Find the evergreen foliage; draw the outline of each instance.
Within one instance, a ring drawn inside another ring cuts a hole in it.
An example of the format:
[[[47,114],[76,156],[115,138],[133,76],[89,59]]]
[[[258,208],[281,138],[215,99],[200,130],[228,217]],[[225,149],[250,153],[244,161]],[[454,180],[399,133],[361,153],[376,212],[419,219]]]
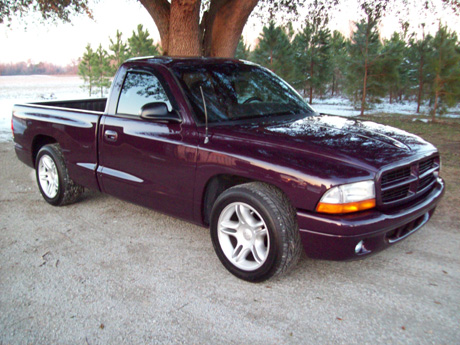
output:
[[[312,4],[312,13],[305,22],[300,31],[295,31],[289,22],[285,27],[277,26],[273,20],[265,26],[260,34],[258,43],[252,52],[241,36],[236,53],[236,58],[253,61],[262,65],[273,71],[308,96],[310,103],[316,98],[320,98],[329,92],[332,96],[347,95],[362,112],[376,102],[380,102],[383,97],[388,98],[390,103],[407,99],[417,100],[417,113],[424,101],[429,101],[434,114],[442,114],[446,108],[460,103],[460,47],[457,35],[451,32],[444,26],[440,26],[435,36],[423,35],[423,39],[415,39],[415,33],[407,35],[408,26],[404,24],[401,33],[396,32],[387,40],[381,40],[378,29],[379,8],[366,8],[367,14],[366,18],[357,23],[351,38],[347,40],[338,30],[331,34],[326,25],[328,16],[321,12],[321,1],[315,0]],[[109,39],[109,52],[105,51],[100,44],[95,52],[88,44],[79,65],[78,72],[83,79],[90,95],[97,94],[103,95],[120,64],[130,57],[159,55],[158,47],[149,36],[148,32],[140,24],[126,43],[122,38],[122,34],[118,31],[113,39]]]
[[[109,62],[110,62],[109,57],[107,51],[103,49],[101,43],[98,48],[94,53],[94,66],[95,82],[95,86],[99,89],[101,98],[104,94],[104,90],[109,88],[111,84],[111,79],[110,81],[111,74],[111,70]]]
[[[432,52],[429,57],[428,66],[429,74],[432,76],[429,88],[430,95],[433,99],[432,115],[434,120],[437,113],[443,114],[446,110],[446,106],[452,106],[456,104],[460,97],[460,48],[458,42],[457,35],[447,29],[447,27],[440,25],[438,31],[432,41]]]
[[[285,31],[282,27],[275,25],[274,21],[270,21],[268,25],[264,27],[262,32],[259,38],[259,42],[253,53],[253,60],[261,65],[266,67],[283,78],[284,79],[289,82],[293,81],[294,77],[294,68],[293,64],[288,62],[293,60],[294,53],[293,52],[293,48]]]
[[[429,82],[428,66],[427,62],[432,48],[431,45],[432,35],[424,36],[423,39],[416,40],[412,37],[410,38],[407,53],[409,64],[408,74],[409,84],[412,88],[416,89],[417,107],[416,112],[419,113],[421,104],[424,98],[425,90],[425,85]]]
[[[399,33],[394,32],[389,40],[385,40],[381,51],[382,57],[380,74],[382,75],[380,79],[385,92],[388,94],[390,103],[391,104],[395,98],[402,97],[402,93],[406,85],[407,77],[406,78],[407,71],[404,63],[404,55],[406,48],[406,43],[401,38]]]
[[[324,94],[329,81],[331,77],[331,37],[329,29],[306,22],[301,32],[296,35],[293,42],[293,46],[295,50],[296,81],[295,86],[304,90],[304,94],[308,89],[309,98],[309,102],[312,103],[313,97],[313,90],[317,91],[320,95]]]
[[[343,35],[339,31],[335,30],[332,35],[330,44],[331,48],[331,57],[330,61],[331,71],[331,94],[332,98],[336,94],[341,92],[343,86],[345,66],[347,57],[347,53],[348,43]]]
[[[241,35],[235,54],[235,58],[237,59],[246,60],[250,60],[251,56],[251,52],[249,46],[246,45],[242,36]]]
[[[136,31],[133,31],[132,36],[128,39],[128,43],[124,42],[122,38],[122,34],[117,30],[116,34],[114,39],[109,38],[110,43],[109,46],[110,55],[100,44],[96,52],[88,44],[79,64],[78,73],[84,81],[84,88],[89,89],[89,96],[99,93],[102,98],[105,91],[107,91],[111,84],[111,80],[114,76],[120,65],[129,58],[134,57],[159,55],[158,45],[153,45],[153,40],[150,36],[148,30],[144,30],[143,26],[139,24]]]
[[[360,102],[361,115],[367,107],[367,97],[383,96],[383,91],[381,83],[381,79],[377,77],[380,73],[382,54],[382,45],[377,27],[378,21],[368,15],[367,19],[362,20],[356,24],[356,30],[352,35],[348,50],[348,55],[346,71],[347,86],[346,91],[356,104]]]
[[[109,48],[110,54],[109,56],[110,60],[110,65],[111,75],[115,75],[120,65],[128,58],[129,54],[128,47],[126,43],[122,39],[122,33],[117,30],[116,34],[115,39],[109,38],[110,42]]]
[[[153,44],[153,40],[150,35],[147,29],[144,30],[142,24],[137,25],[137,32],[133,30],[132,36],[128,40],[129,52],[129,56],[132,57],[150,56],[159,55],[158,46]]]
[[[95,69],[95,65],[96,63],[95,58],[95,54],[93,50],[89,44],[88,44],[81,60],[78,69],[78,73],[84,82],[84,88],[88,88],[89,93],[90,98],[94,89],[96,76]]]

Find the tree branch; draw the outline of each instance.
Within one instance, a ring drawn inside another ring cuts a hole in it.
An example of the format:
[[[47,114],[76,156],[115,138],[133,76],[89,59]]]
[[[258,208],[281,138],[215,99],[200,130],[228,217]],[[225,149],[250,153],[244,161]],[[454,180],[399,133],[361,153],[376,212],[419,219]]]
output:
[[[153,19],[158,29],[160,35],[161,41],[161,45],[163,50],[163,54],[167,55],[169,50],[169,34],[170,14],[170,10],[171,4],[166,0],[138,0],[146,9],[150,15]]]
[[[229,57],[233,57],[241,34],[249,16],[259,1],[260,0],[227,0],[221,5],[219,10],[215,15],[212,26],[211,39],[211,47],[209,56]]]
[[[209,56],[211,49],[212,34],[212,30],[214,22],[216,15],[223,6],[227,3],[233,0],[211,0],[210,6],[209,10],[204,13],[202,20],[200,24],[200,40],[202,43],[203,56]]]

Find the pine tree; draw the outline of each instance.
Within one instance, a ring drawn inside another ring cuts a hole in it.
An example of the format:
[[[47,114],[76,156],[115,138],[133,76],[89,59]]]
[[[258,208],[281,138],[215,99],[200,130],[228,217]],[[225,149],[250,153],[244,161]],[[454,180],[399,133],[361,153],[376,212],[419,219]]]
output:
[[[416,86],[417,90],[417,108],[416,112],[419,113],[421,104],[424,98],[425,86],[429,82],[428,65],[427,63],[432,49],[431,47],[432,43],[432,35],[427,36],[423,35],[423,38],[418,40],[411,38],[409,42],[409,47],[407,51],[409,63],[408,75],[410,84]]]
[[[78,69],[78,73],[83,79],[84,83],[83,87],[89,89],[89,96],[91,97],[96,79],[95,66],[95,59],[96,61],[95,53],[89,44],[88,44],[79,64]]]
[[[381,91],[381,86],[378,78],[375,78],[377,65],[381,57],[380,53],[382,48],[377,27],[378,22],[370,13],[366,19],[361,20],[356,26],[356,30],[352,35],[349,47],[349,56],[347,64],[347,91],[353,98],[355,102],[361,101],[360,111],[360,115],[364,115],[364,110],[367,105],[367,97]]]
[[[340,91],[344,76],[345,64],[347,56],[347,42],[342,34],[335,29],[331,37],[331,54],[330,63],[332,72],[331,73],[332,80],[331,83],[331,93],[332,97]]]
[[[111,74],[114,75],[118,69],[121,64],[127,59],[128,55],[128,48],[127,44],[123,42],[122,37],[122,33],[117,30],[115,39],[109,38],[110,42],[109,49],[111,53],[109,57],[110,57],[110,66]]]
[[[428,62],[428,68],[433,77],[430,87],[431,96],[434,100],[432,112],[432,119],[435,120],[437,111],[442,114],[445,110],[445,106],[454,106],[460,99],[460,50],[458,43],[457,35],[453,32],[449,31],[446,26],[440,24],[437,32],[432,42],[433,50]]]
[[[147,29],[144,31],[142,23],[137,26],[137,32],[133,31],[132,36],[128,39],[129,53],[130,57],[152,56],[159,55],[158,46],[153,44],[153,39],[149,37],[149,33]]]
[[[250,57],[251,53],[249,47],[244,42],[243,36],[241,36],[236,50],[235,57],[237,59],[246,60],[250,60]]]
[[[400,37],[399,33],[394,32],[389,40],[385,40],[381,52],[382,58],[380,64],[380,79],[386,91],[389,95],[390,105],[393,101],[393,99],[398,97],[403,87],[403,82],[405,78],[406,69],[401,68],[404,60],[404,55],[406,48],[406,44]]]
[[[309,90],[309,102],[312,103],[313,95],[314,90],[318,91],[320,95],[324,93],[326,86],[331,74],[330,51],[330,41],[331,37],[329,29],[313,23],[307,22],[300,33],[297,34],[293,43],[295,51],[295,62],[297,73],[305,80],[302,88]]]
[[[111,69],[110,69],[108,53],[102,47],[100,44],[98,48],[94,53],[94,67],[95,81],[94,83],[95,87],[99,88],[100,92],[100,97],[103,97],[104,93],[104,89],[110,88],[111,82],[109,78],[111,75]]]
[[[292,61],[293,55],[293,50],[288,37],[283,28],[275,25],[273,21],[270,21],[268,25],[264,27],[262,33],[259,38],[259,42],[253,53],[253,57],[254,61],[270,69],[288,82],[292,82],[294,77],[294,69],[293,64],[287,62]]]

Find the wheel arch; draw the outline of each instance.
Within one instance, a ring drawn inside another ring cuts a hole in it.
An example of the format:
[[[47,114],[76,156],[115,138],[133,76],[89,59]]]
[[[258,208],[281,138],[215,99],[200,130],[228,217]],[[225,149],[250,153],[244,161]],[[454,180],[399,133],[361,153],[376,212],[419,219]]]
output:
[[[35,166],[36,162],[36,158],[38,153],[43,146],[50,144],[59,143],[56,139],[51,136],[45,135],[38,135],[36,136],[35,136],[32,142],[31,152],[33,165]]]
[[[210,178],[207,182],[205,186],[204,190],[202,194],[201,211],[201,216],[203,224],[207,226],[210,224],[210,217],[212,209],[217,199],[223,192],[232,187],[243,184],[253,182],[258,182],[266,184],[272,186],[277,189],[281,191],[287,198],[293,206],[292,202],[286,192],[276,185],[267,181],[263,181],[242,176],[238,175],[226,174],[219,174]]]
[[[226,174],[220,174],[212,177],[208,180],[205,186],[204,191],[202,195],[202,201],[201,214],[203,223],[207,226],[209,225],[212,208],[219,195],[226,190],[234,186],[250,182],[255,182],[251,179],[246,177],[236,175]]]

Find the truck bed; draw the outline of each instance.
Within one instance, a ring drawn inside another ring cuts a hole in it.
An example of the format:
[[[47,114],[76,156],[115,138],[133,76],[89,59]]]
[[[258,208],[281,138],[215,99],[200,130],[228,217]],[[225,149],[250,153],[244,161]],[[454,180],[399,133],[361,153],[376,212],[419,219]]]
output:
[[[99,112],[104,113],[107,101],[107,98],[96,98],[94,99],[88,99],[66,100],[50,101],[40,102],[28,103],[28,105],[33,105],[53,107],[64,108],[79,110]]]

